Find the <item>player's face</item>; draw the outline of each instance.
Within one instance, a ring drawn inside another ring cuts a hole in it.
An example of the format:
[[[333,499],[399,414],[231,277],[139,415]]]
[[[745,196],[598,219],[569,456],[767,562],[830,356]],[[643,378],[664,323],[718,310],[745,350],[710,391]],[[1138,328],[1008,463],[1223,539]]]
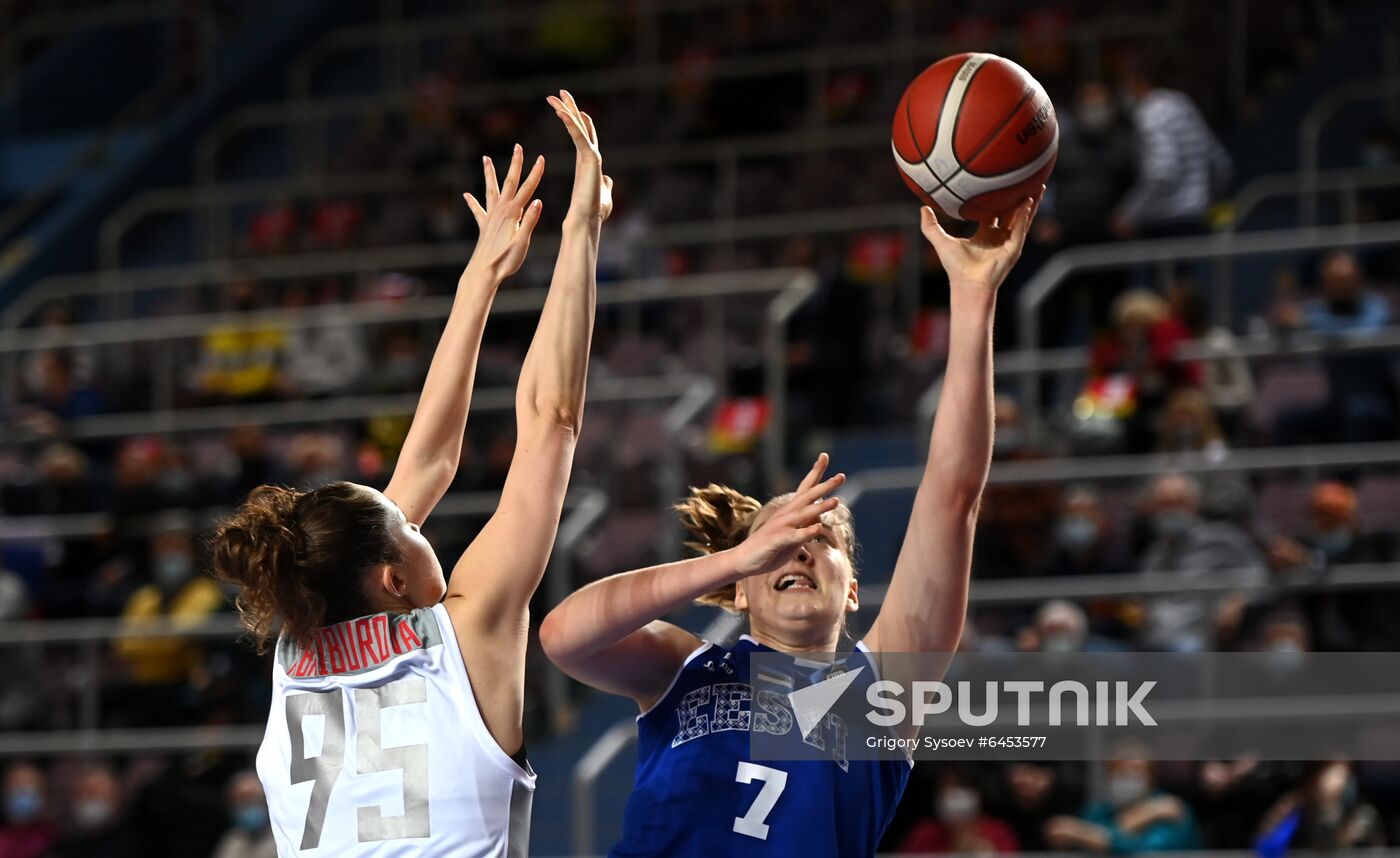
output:
[[[394,568],[394,574],[404,582],[405,598],[414,608],[431,606],[440,602],[445,594],[446,586],[443,570],[437,556],[417,525],[409,521],[399,507],[376,490],[375,495],[385,505],[395,537],[399,543],[401,558]]]
[[[823,645],[839,632],[845,614],[858,609],[858,587],[846,545],[839,531],[825,523],[821,532],[798,550],[784,567],[768,575],[750,577],[738,583],[735,608],[747,612],[755,635],[761,639]],[[763,509],[750,530],[757,529],[777,506]]]

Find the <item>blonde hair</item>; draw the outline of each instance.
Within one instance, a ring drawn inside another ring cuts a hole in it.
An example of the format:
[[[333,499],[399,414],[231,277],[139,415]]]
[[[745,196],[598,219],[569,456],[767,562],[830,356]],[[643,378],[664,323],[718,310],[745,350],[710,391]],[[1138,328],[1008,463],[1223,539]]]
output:
[[[1151,325],[1168,317],[1171,313],[1170,304],[1161,296],[1149,290],[1143,289],[1134,289],[1123,293],[1112,303],[1111,316],[1118,327]]]
[[[794,492],[771,498],[766,504],[726,486],[712,483],[703,487],[692,487],[689,495],[673,507],[691,538],[685,541],[685,546],[702,554],[709,554],[735,547],[749,537],[762,510],[782,504],[792,499]],[[851,563],[853,576],[857,574],[857,549],[852,512],[843,503],[823,516],[823,522],[836,531],[844,544],[844,550]],[[731,584],[701,596],[695,601],[735,612],[736,585]]]

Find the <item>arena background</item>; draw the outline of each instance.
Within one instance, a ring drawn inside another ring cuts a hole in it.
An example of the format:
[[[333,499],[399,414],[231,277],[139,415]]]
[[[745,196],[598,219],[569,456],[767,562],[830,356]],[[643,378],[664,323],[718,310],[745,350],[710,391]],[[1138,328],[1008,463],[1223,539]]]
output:
[[[268,664],[241,641],[224,593],[202,576],[207,529],[258,483],[385,482],[475,232],[460,193],[478,189],[480,155],[505,156],[514,141],[552,158],[542,189],[545,213],[526,266],[502,291],[487,329],[462,470],[426,531],[448,567],[491,511],[512,451],[512,386],[546,285],[570,179],[567,143],[542,98],[566,86],[596,119],[618,206],[604,233],[589,402],[566,516],[534,617],[584,581],[681,554],[668,506],[690,485],[716,479],[760,495],[786,490],[820,449],[845,473],[863,547],[861,628],[875,615],[905,523],[937,399],[948,329],[946,286],[889,152],[889,117],[906,83],[931,61],[960,50],[994,51],[1024,64],[1053,94],[1062,126],[1060,165],[1023,260],[1002,291],[997,329],[998,447],[979,529],[967,649],[1398,650],[1400,484],[1394,352],[1400,345],[1400,13],[1385,0],[985,0],[975,3],[808,0],[133,1],[0,0],[0,752],[7,767],[0,855],[209,856],[258,799],[245,777],[269,704]],[[1278,764],[1159,764],[1155,782],[1183,802],[1192,823],[1123,851],[1248,850],[1278,855],[1277,802],[1297,800],[1308,821],[1292,848],[1374,848],[1400,839],[1400,766]],[[600,854],[614,839],[632,774],[632,707],[566,681],[534,647],[527,686],[528,752],[539,774],[532,855]],[[919,765],[885,849],[1003,852],[1054,848],[1045,823],[1104,796],[1103,765]],[[1218,134],[1234,166],[1210,203],[1160,221],[1114,217],[1146,167],[1123,84],[1138,77],[1186,94]],[[1207,606],[1194,627],[1160,630],[1145,620],[1163,583]],[[1199,552],[1164,552],[1153,526],[1169,518],[1190,531]],[[677,621],[715,637],[739,632],[717,612],[697,608]],[[974,825],[954,825],[949,793],[981,805]],[[53,852],[18,852],[28,835],[53,840]]]

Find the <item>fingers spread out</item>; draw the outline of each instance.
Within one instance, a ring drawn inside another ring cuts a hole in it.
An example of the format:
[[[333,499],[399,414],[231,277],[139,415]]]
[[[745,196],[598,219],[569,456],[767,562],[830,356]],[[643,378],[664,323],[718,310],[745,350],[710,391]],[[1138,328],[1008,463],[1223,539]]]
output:
[[[513,198],[518,189],[523,163],[523,148],[517,143],[513,151],[511,162],[506,178],[501,187],[501,194],[508,198]]]
[[[542,204],[540,200],[533,200],[525,210],[520,224],[519,231],[528,237],[539,221],[542,211]]]
[[[822,477],[829,462],[829,457],[827,453],[821,452],[817,458],[812,467],[800,483],[796,490],[799,494],[805,491],[818,482]]]
[[[839,506],[839,498],[828,498],[818,503],[803,504],[794,514],[792,520],[792,527],[801,528],[815,526],[820,526],[822,516],[835,509]]]
[[[480,203],[470,192],[464,194],[465,200],[479,227],[482,225],[486,217],[486,211]]]
[[[488,156],[483,157],[483,169],[485,184],[485,194],[486,204],[488,208],[494,204],[499,195],[499,186],[492,159]]]
[[[545,160],[542,156],[538,156],[530,172],[521,184],[519,189],[514,198],[516,203],[523,206],[525,201],[531,199],[541,180],[545,166]]]
[[[791,506],[799,507],[813,504],[826,495],[837,489],[844,484],[846,477],[844,473],[838,473],[830,478],[809,488],[798,494],[789,502]]]

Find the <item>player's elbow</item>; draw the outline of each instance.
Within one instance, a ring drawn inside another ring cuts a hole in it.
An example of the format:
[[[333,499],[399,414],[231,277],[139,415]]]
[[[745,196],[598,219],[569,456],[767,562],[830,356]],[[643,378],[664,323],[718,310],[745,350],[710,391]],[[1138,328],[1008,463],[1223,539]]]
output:
[[[517,418],[522,427],[546,427],[553,430],[562,430],[566,435],[576,438],[582,430],[582,404],[562,396],[553,396],[540,392],[523,392],[517,399],[516,406]]]
[[[955,521],[971,523],[975,522],[985,485],[985,476],[980,474],[976,477],[952,477],[940,480],[918,499],[919,504],[927,514],[950,518]]]
[[[565,619],[561,610],[557,608],[545,616],[540,626],[539,633],[540,644],[547,657],[562,669],[577,655],[576,649],[568,638]]]

